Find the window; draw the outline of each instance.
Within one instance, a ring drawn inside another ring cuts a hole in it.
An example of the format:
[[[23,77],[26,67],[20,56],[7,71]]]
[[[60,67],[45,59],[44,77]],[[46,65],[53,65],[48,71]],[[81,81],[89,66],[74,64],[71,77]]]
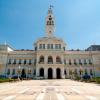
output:
[[[21,64],[21,59],[19,59],[19,64]]]
[[[87,72],[87,69],[85,69],[85,74],[89,74]]]
[[[9,59],[8,62],[8,64],[11,64],[11,59]]]
[[[69,61],[69,65],[71,65],[72,64],[70,59]]]
[[[89,60],[89,64],[92,65],[92,62],[90,58]]]
[[[76,59],[74,59],[74,64],[77,65]]]
[[[35,47],[35,51],[37,51],[37,47]]]
[[[7,70],[7,75],[10,75],[10,69]]]
[[[60,57],[56,57],[56,62],[60,64],[61,62],[61,61]]]
[[[41,56],[40,59],[39,63],[44,63],[44,56]]]
[[[12,75],[15,75],[15,69],[12,70]]]
[[[82,65],[81,59],[79,59],[79,64]]]
[[[48,64],[53,64],[53,59],[50,55],[48,58]]]
[[[45,49],[45,44],[43,44],[43,49]]]
[[[51,49],[53,49],[53,44],[51,44]]]
[[[32,63],[30,58],[29,63],[30,66]]]
[[[90,75],[93,75],[93,71],[94,70],[90,69]]]
[[[61,44],[59,44],[59,49],[61,49]]]
[[[16,64],[16,60],[15,58],[13,64]]]
[[[58,49],[58,45],[56,43],[55,45],[55,49]]]
[[[40,44],[39,47],[39,49],[42,49],[42,44]]]
[[[61,62],[61,61],[60,57],[56,57],[56,62],[60,64]]]
[[[86,59],[84,59],[84,64],[87,64]]]
[[[65,51],[65,47],[63,47],[64,52]]]
[[[54,21],[52,21],[52,25],[54,25]]]
[[[24,64],[26,64],[26,60],[24,60]]]
[[[47,49],[50,49],[50,44],[47,44]]]

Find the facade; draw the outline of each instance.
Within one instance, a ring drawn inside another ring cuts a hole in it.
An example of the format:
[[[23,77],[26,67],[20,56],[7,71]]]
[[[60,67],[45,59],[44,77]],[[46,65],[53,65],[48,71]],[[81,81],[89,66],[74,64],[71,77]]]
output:
[[[66,44],[63,40],[58,38],[54,36],[55,26],[55,19],[51,8],[49,8],[47,17],[46,18],[46,36],[39,39],[34,43],[34,50],[18,50],[14,49],[10,46],[6,44],[2,45],[0,45],[0,75],[7,75],[5,76],[10,77],[19,76],[24,78],[31,77],[31,78],[38,77],[43,77],[46,79],[50,79],[71,78],[76,76],[80,76],[80,77],[85,74],[89,74],[88,75],[97,77],[100,76],[100,51],[88,51],[84,50],[78,51],[71,50],[66,50],[67,45]]]

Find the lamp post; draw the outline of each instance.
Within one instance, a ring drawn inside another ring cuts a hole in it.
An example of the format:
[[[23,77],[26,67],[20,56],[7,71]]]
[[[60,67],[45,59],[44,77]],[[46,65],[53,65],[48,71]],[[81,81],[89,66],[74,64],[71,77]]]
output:
[[[19,75],[20,77],[20,68],[22,67],[18,66],[18,80],[20,80]]]

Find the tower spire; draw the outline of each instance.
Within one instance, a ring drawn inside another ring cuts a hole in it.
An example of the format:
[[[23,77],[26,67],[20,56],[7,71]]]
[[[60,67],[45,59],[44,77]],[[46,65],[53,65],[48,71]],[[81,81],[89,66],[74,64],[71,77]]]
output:
[[[48,10],[48,14],[46,18],[46,33],[48,37],[53,37],[53,34],[55,30],[55,22],[53,12],[52,10],[53,6],[51,4]]]

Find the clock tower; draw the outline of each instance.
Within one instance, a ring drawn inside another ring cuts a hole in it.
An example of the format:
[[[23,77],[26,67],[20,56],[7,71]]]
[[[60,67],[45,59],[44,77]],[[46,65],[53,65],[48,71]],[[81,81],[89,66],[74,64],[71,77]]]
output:
[[[55,24],[54,17],[52,9],[52,7],[51,5],[48,11],[48,14],[46,18],[46,33],[47,37],[53,37],[53,34],[55,30]]]

